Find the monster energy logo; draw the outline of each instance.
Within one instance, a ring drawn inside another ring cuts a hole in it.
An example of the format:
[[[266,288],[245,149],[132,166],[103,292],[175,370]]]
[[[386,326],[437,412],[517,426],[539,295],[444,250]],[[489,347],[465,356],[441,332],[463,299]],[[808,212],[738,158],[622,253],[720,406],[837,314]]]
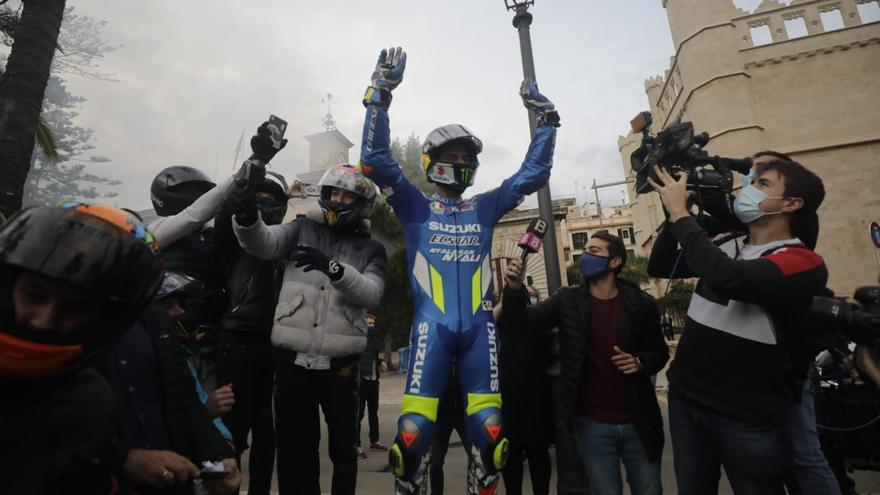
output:
[[[463,184],[470,184],[474,171],[474,169],[470,168],[458,167],[457,172],[459,176],[459,182]]]

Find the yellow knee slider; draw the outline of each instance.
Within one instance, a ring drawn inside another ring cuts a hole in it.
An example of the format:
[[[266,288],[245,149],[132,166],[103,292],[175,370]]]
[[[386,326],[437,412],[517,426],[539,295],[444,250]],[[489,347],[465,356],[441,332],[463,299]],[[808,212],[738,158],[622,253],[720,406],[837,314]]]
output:
[[[393,475],[398,478],[400,478],[405,474],[405,470],[404,459],[399,447],[396,441],[389,450],[389,463],[392,468]]]
[[[433,423],[436,423],[439,398],[425,397],[407,394],[404,394],[400,416],[409,414],[421,416]],[[400,478],[406,474],[405,456],[397,440],[389,450],[389,462],[395,477]],[[407,441],[407,432],[399,432],[400,437],[404,442],[411,441],[417,441],[414,437]],[[405,446],[409,449],[409,444]]]
[[[509,447],[509,443],[506,438],[502,438],[502,439],[495,448],[493,454],[493,462],[495,469],[499,471],[503,469],[506,463],[508,455]]]

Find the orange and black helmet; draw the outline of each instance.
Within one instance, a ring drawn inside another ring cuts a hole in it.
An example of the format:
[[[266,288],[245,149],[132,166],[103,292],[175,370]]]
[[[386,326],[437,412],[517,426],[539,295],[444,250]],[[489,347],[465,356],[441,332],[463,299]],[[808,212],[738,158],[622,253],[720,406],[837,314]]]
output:
[[[132,213],[106,205],[91,205],[78,202],[70,202],[55,206],[42,206],[25,209],[15,215],[0,228],[0,376],[36,377],[57,374],[71,368],[113,342],[132,325],[151,301],[163,280],[163,266],[158,244],[144,224]],[[26,271],[75,286],[98,291],[108,299],[96,319],[66,334],[38,333],[17,326],[11,294],[18,275]]]

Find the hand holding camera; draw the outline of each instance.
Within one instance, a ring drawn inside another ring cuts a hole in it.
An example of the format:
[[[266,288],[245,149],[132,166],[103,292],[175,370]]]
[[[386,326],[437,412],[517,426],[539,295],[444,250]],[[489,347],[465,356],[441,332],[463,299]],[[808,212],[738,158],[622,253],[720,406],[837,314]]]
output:
[[[260,125],[256,133],[251,139],[250,143],[252,151],[251,159],[263,162],[259,165],[270,162],[277,153],[286,146],[288,140],[283,138],[287,126],[287,122],[271,114],[268,121]]]
[[[689,194],[693,194],[693,191],[687,191],[688,173],[681,171],[676,172],[677,178],[673,178],[665,169],[655,165],[653,170],[661,182],[654,181],[651,177],[647,177],[647,181],[660,195],[664,207],[669,215],[669,220],[672,224],[679,219],[690,215],[687,206]]]

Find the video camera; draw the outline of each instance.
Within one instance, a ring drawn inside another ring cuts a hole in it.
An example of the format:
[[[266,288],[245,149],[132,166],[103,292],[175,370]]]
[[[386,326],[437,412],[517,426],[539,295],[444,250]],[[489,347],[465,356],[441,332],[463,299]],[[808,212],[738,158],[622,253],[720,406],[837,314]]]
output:
[[[856,289],[853,298],[857,303],[850,303],[844,298],[839,298],[815,296],[812,303],[811,312],[828,324],[832,332],[843,334],[858,343],[872,346],[880,342],[880,286],[867,286]]]
[[[729,195],[733,188],[733,170],[744,175],[749,174],[752,164],[751,158],[740,159],[720,157],[716,155],[710,155],[703,148],[711,138],[707,132],[696,133],[692,122],[682,122],[674,121],[653,138],[649,133],[653,120],[650,112],[645,111],[636,116],[631,122],[632,132],[641,132],[643,136],[641,146],[631,154],[631,167],[636,173],[635,191],[639,194],[652,192],[653,188],[647,181],[648,176],[656,182],[662,182],[652,168],[656,165],[665,168],[668,173],[674,177],[677,172],[683,171],[688,174],[687,184],[689,190],[698,191],[697,203],[701,203],[699,195],[702,191],[710,190]]]

